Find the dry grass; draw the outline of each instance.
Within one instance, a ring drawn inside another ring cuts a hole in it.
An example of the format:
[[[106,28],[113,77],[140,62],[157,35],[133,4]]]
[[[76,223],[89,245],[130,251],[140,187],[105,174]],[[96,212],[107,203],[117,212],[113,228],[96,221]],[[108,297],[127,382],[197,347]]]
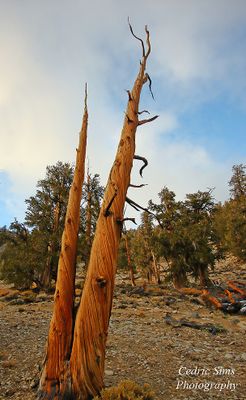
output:
[[[94,400],[119,400],[117,399],[124,400],[154,400],[155,396],[149,385],[145,384],[141,386],[134,382],[129,380],[126,380],[119,383],[117,387],[113,387],[102,390],[100,397],[95,397]]]

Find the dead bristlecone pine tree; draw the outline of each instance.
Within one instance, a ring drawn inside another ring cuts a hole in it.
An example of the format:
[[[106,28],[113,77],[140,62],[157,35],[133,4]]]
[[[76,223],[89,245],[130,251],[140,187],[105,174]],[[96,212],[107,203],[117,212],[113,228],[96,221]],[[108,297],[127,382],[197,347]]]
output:
[[[135,208],[141,207],[127,197],[127,191],[130,184],[130,177],[134,158],[142,160],[147,165],[146,159],[135,155],[135,139],[137,127],[154,120],[157,116],[147,119],[139,120],[139,102],[143,85],[148,82],[151,91],[151,81],[146,71],[146,65],[151,49],[148,30],[146,26],[146,44],[135,35],[130,24],[129,24],[132,35],[142,43],[142,57],[139,72],[131,91],[128,91],[128,102],[122,131],[114,163],[111,169],[105,191],[102,205],[98,219],[90,256],[86,278],[79,307],[76,316],[74,330],[68,331],[61,342],[62,349],[64,343],[70,345],[70,355],[68,346],[63,354],[66,358],[57,363],[56,358],[60,357],[60,348],[52,354],[51,367],[53,364],[53,381],[50,373],[49,378],[49,384],[44,384],[45,388],[42,393],[48,393],[42,398],[49,399],[69,399],[88,400],[99,394],[104,385],[105,350],[112,305],[118,251],[120,238],[124,221],[124,206],[126,201]],[[59,290],[59,298],[63,297],[66,303],[66,292]],[[67,330],[66,326],[62,325],[63,321],[61,319],[59,329]],[[68,334],[70,339],[73,331],[73,339],[66,340]],[[64,334],[59,331],[57,337]],[[72,279],[68,275],[68,280]]]
[[[118,249],[124,218],[124,207],[128,188],[130,184],[130,176],[135,154],[135,134],[138,126],[153,120],[158,116],[145,120],[139,121],[139,104],[141,91],[145,82],[151,82],[148,75],[145,71],[147,60],[151,50],[149,37],[149,33],[146,26],[147,46],[146,50],[143,42],[140,38],[143,53],[139,72],[133,87],[128,93],[128,101],[124,123],[115,159],[108,180],[92,246],[86,279],[79,308],[77,313],[75,325],[73,346],[70,360],[71,372],[71,390],[76,399],[88,399],[100,392],[104,385],[105,349],[112,304]],[[130,25],[131,33],[135,36]]]
[[[77,241],[80,218],[80,206],[82,194],[82,186],[84,181],[85,161],[87,137],[88,114],[87,107],[87,89],[86,87],[84,112],[79,140],[79,145],[77,151],[76,162],[73,181],[70,189],[64,229],[62,237],[61,250],[59,259],[53,314],[50,325],[47,344],[46,356],[40,382],[39,391],[39,398],[48,399],[54,399],[66,392],[67,376],[69,369],[69,361],[73,337],[74,319],[74,302],[75,280],[75,271],[77,248]]]

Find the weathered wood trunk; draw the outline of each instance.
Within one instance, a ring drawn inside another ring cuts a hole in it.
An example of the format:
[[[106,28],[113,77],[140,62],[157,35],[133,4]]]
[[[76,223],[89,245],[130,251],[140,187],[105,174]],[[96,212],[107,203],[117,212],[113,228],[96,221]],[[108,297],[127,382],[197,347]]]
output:
[[[49,289],[51,285],[52,271],[52,258],[54,251],[55,245],[54,238],[52,238],[48,244],[47,249],[47,256],[45,265],[43,273],[41,277],[41,284],[43,288],[48,289]],[[55,206],[54,211],[53,237],[57,230],[58,232],[60,217],[60,202],[58,201]]]
[[[135,136],[137,128],[142,122],[138,120],[139,103],[142,87],[148,77],[145,73],[146,62],[150,51],[149,34],[146,28],[148,50],[146,54],[143,43],[143,57],[140,66],[140,70],[131,92],[128,92],[129,98],[127,106],[126,115],[115,160],[111,170],[106,188],[93,242],[87,274],[80,304],[76,318],[72,351],[70,359],[72,394],[76,399],[88,399],[100,392],[104,385],[104,373],[105,351],[108,328],[111,311],[119,243],[123,222],[123,214],[126,195],[130,182],[130,177],[135,151]]]
[[[50,287],[51,277],[51,264],[53,248],[52,247],[52,242],[49,242],[47,246],[47,254],[45,266],[40,280],[41,282],[41,287],[47,289],[51,288]]]
[[[91,235],[92,213],[91,215],[92,210],[91,209],[92,205],[92,201],[91,196],[92,198],[91,189],[91,181],[89,171],[88,169],[87,174],[87,197],[86,216],[86,230],[85,234],[86,244],[86,268],[88,265],[89,259],[91,246],[92,240]]]
[[[43,399],[57,399],[63,398],[66,391],[68,370],[72,343],[74,322],[73,317],[75,274],[75,270],[77,247],[77,240],[80,218],[79,219],[82,190],[82,186],[84,179],[85,159],[87,136],[88,115],[86,102],[87,98],[86,93],[84,113],[77,152],[76,165],[72,185],[70,189],[64,229],[62,239],[61,249],[58,266],[58,271],[55,295],[54,300],[54,308],[49,330],[46,355],[39,388],[39,397]]]
[[[211,284],[210,280],[208,276],[208,272],[207,268],[205,268],[199,267],[199,272],[200,286],[204,288],[205,287],[209,285],[210,282]]]
[[[154,250],[151,250],[151,254],[153,262],[153,268],[155,280],[156,285],[157,284],[161,284],[160,273],[159,268],[157,264],[155,255],[153,251]]]
[[[134,274],[134,271],[131,259],[131,255],[128,240],[127,233],[125,233],[124,237],[125,241],[125,245],[127,257],[128,271],[129,269],[130,278],[132,286],[136,286]]]
[[[187,282],[186,275],[180,272],[178,273],[174,273],[173,276],[173,282],[174,288],[179,289],[180,289],[186,286]]]

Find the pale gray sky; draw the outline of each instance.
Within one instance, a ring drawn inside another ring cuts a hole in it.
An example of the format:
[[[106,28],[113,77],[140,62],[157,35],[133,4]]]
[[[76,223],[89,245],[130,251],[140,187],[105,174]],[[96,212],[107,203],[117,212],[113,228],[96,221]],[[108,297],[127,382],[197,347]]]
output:
[[[152,51],[148,67],[152,80],[156,101],[152,100],[146,86],[143,94],[142,107],[161,117],[150,125],[140,128],[137,137],[137,153],[147,157],[150,165],[142,181],[149,184],[142,191],[130,191],[133,198],[145,205],[150,198],[156,199],[158,192],[165,184],[181,198],[187,193],[214,187],[216,200],[224,200],[228,195],[227,183],[234,163],[245,162],[246,84],[246,4],[244,0],[194,0],[150,1],[77,0],[0,0],[1,47],[0,80],[0,138],[0,226],[13,220],[15,216],[23,220],[25,208],[24,199],[35,193],[35,183],[44,176],[46,166],[54,164],[59,160],[73,162],[81,123],[84,85],[88,81],[89,97],[89,113],[88,154],[92,171],[100,174],[104,185],[113,160],[122,125],[127,97],[125,90],[131,87],[137,73],[141,51],[139,44],[129,33],[127,21],[129,15],[136,33],[144,38],[144,26],[147,22],[151,33]],[[134,184],[141,181],[133,171]]]

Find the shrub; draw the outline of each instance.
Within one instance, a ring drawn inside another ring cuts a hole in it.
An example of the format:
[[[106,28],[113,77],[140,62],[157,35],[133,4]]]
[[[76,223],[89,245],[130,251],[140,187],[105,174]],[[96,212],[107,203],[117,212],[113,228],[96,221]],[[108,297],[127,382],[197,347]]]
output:
[[[94,398],[94,400],[154,400],[154,393],[148,384],[144,384],[142,387],[136,383],[130,380],[126,380],[119,383],[118,387],[113,387],[102,390],[101,395]]]

